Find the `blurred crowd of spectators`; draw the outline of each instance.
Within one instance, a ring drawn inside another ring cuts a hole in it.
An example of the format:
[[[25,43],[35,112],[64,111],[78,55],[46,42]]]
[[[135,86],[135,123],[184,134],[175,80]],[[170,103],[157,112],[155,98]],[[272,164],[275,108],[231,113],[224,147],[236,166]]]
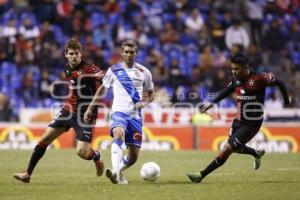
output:
[[[109,66],[119,61],[120,57],[120,44],[123,40],[128,38],[136,40],[139,45],[137,61],[145,65],[152,71],[158,98],[155,100],[165,107],[177,102],[189,102],[195,104],[208,99],[209,94],[217,91],[226,86],[231,77],[227,61],[229,56],[237,52],[244,52],[249,56],[250,66],[258,72],[271,71],[279,78],[286,81],[294,100],[291,107],[299,107],[300,71],[300,1],[296,0],[168,0],[161,1],[155,0],[16,0],[0,0],[0,85],[1,93],[9,98],[13,113],[17,115],[20,107],[49,107],[54,101],[50,94],[51,82],[65,80],[63,69],[65,61],[63,53],[63,45],[69,38],[74,37],[78,38],[84,46],[84,58],[89,61],[102,66]],[[281,102],[280,95],[272,89],[268,89],[266,96],[271,106],[274,102]],[[233,101],[228,99],[222,104],[227,107],[234,106]],[[58,86],[56,93],[66,94],[66,88]]]

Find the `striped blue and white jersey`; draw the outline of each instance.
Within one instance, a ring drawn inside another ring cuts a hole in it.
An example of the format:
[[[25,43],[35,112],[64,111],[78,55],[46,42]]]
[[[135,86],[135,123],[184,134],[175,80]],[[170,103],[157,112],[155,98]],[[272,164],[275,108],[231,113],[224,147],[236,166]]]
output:
[[[132,67],[128,68],[121,62],[109,68],[106,74],[103,79],[103,83],[104,87],[108,88],[113,87],[113,93],[114,97],[112,107],[112,112],[122,112],[129,115],[134,116],[139,116],[139,112],[134,109],[134,104],[142,100],[142,95],[143,91],[148,91],[153,90],[153,84],[151,72],[144,66],[138,63],[134,63]]]

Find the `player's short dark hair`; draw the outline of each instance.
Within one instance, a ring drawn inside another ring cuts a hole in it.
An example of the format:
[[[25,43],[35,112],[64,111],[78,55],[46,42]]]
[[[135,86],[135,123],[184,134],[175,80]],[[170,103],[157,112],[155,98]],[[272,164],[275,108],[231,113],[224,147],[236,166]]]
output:
[[[247,66],[248,62],[248,60],[247,56],[246,56],[243,54],[237,54],[231,57],[231,63],[237,64],[243,66]]]
[[[135,41],[131,39],[128,39],[122,42],[122,49],[123,51],[124,47],[129,46],[130,47],[134,47],[136,51],[138,47],[136,42]]]
[[[64,47],[64,52],[67,53],[68,49],[79,50],[81,53],[82,51],[82,46],[80,42],[78,40],[74,39],[71,39],[67,41]]]

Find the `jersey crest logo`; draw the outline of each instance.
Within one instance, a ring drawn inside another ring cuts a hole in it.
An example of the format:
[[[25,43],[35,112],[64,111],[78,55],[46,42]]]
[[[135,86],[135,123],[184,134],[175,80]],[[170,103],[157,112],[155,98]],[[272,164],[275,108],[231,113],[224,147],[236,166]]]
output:
[[[245,94],[245,90],[244,89],[240,89],[240,93],[243,94]]]
[[[139,72],[135,71],[135,75],[138,77],[140,77],[140,76]]]
[[[249,86],[252,86],[250,87],[254,86],[255,82],[253,79],[250,79],[248,82]]]
[[[119,70],[118,75],[123,75],[122,71],[120,71]]]

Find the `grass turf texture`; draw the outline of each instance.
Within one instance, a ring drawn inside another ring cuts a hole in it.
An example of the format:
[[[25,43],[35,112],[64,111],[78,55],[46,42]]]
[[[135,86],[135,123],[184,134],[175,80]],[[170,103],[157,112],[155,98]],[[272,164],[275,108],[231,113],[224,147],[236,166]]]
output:
[[[58,200],[63,199],[68,199],[72,200],[79,199],[98,199],[123,200],[127,199],[134,200],[144,200],[151,199],[155,200],[196,199],[241,199],[245,200],[256,199],[279,199],[299,199],[300,195],[300,154],[267,154],[263,157],[261,169],[257,171],[252,171],[253,158],[246,155],[239,155],[235,154],[220,168],[205,178],[201,184],[194,184],[190,183],[186,176],[187,172],[199,170],[205,167],[216,156],[216,152],[185,151],[155,152],[143,151],[136,165],[126,171],[126,176],[129,181],[129,185],[112,185],[105,176],[99,177],[96,176],[94,166],[92,161],[85,161],[76,156],[75,150],[71,149],[69,150],[48,150],[37,167],[32,177],[30,184],[24,184],[13,179],[13,173],[17,172],[27,167],[27,163],[31,155],[31,151],[12,151],[0,150],[0,200],[33,199],[54,199]],[[158,163],[161,168],[161,176],[157,182],[151,183],[143,181],[140,177],[139,170],[143,163],[149,161],[153,161]],[[107,151],[104,155],[106,167],[111,167],[109,152]]]

